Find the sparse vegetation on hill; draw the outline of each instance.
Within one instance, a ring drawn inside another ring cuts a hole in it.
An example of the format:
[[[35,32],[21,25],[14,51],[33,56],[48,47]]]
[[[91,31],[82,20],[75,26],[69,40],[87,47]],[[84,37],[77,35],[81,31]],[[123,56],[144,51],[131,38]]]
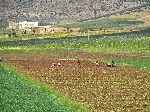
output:
[[[150,8],[150,0],[0,0],[0,112],[82,112],[127,112],[125,111],[133,112],[137,111],[142,112],[150,112],[150,96],[149,92],[150,88]],[[4,28],[7,26],[9,21],[19,22],[24,20],[29,21],[38,21],[41,26],[39,27],[28,29],[21,29],[12,27],[12,29]],[[52,28],[42,27],[45,25],[52,25]]]
[[[40,0],[26,0],[28,1],[22,0],[14,0],[8,1],[10,0],[6,0],[4,1],[0,1],[0,9],[2,9],[0,15],[0,20],[4,22],[5,21],[12,21],[17,22],[26,20],[27,21],[37,21],[42,22],[40,21],[45,21],[49,22],[55,20],[62,20],[66,19],[67,20],[71,19],[77,21],[75,20],[79,20],[93,18],[105,15],[112,14],[119,11],[131,9],[129,8],[135,8],[143,5],[146,4],[145,2],[141,1],[142,2],[134,1],[117,0],[111,1],[112,0],[104,1],[106,0],[97,1],[85,0],[81,1],[75,0],[72,1],[68,0],[54,0],[56,1],[48,0],[44,0],[46,1]]]

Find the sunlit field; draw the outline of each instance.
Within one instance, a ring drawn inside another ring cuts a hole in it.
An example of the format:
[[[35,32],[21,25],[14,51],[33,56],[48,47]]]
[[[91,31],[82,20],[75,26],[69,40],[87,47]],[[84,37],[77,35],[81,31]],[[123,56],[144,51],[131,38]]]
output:
[[[150,44],[150,39],[149,35],[145,36],[143,35],[139,35],[141,36],[132,36],[134,37],[128,36],[118,37],[100,38],[93,38],[77,39],[65,41],[51,42],[31,42],[17,42],[17,41],[11,45],[11,43],[2,43],[1,46],[1,52],[15,52],[13,51],[20,52],[44,52],[57,51],[70,50],[74,50],[79,49],[77,50],[82,50],[90,52],[97,52],[114,53],[116,54],[121,53],[135,53],[139,52],[144,53],[149,53],[150,47],[149,42]]]
[[[31,111],[40,111],[59,112],[57,111],[66,112],[86,112],[86,109],[80,106],[74,102],[65,97],[60,94],[59,94],[45,84],[43,83],[41,83],[21,73],[17,73],[16,69],[6,66],[6,64],[4,64],[0,63],[0,76],[1,74],[0,83],[1,81],[0,88],[1,110],[1,112],[16,111],[22,111],[26,112]]]
[[[6,63],[8,67],[8,65],[16,68],[16,70],[24,74],[25,76],[30,77],[42,83],[60,93],[69,99],[73,101],[78,103],[86,108],[90,111],[149,111],[150,101],[149,93],[150,79],[150,60],[150,39],[149,35],[140,35],[138,36],[129,36],[102,38],[78,39],[70,40],[66,41],[46,42],[25,42],[12,44],[6,43],[1,44],[1,50],[0,57],[3,57],[2,63]],[[88,111],[85,109],[82,110],[81,106],[73,106],[75,103],[68,102],[65,106],[58,104],[60,103],[55,102],[57,104],[52,107],[48,104],[53,102],[49,102],[52,96],[46,95],[50,92],[44,92],[38,88],[35,88],[30,91],[36,91],[27,93],[28,94],[32,93],[30,96],[31,99],[34,97],[40,98],[38,104],[41,103],[46,109],[53,108],[57,108],[64,111]],[[17,89],[13,89],[14,92],[8,92],[5,97],[2,97],[3,101],[8,102],[8,105],[3,108],[4,110],[8,110],[11,105],[11,102],[20,102],[22,101],[21,106],[27,102],[21,100],[26,99],[30,98],[23,95],[25,90],[30,90],[28,87],[24,87],[19,85],[14,87],[8,83],[8,87]],[[2,77],[7,81],[11,80],[16,83],[22,79],[9,79],[14,76],[8,74],[9,66],[7,71],[1,64]],[[116,67],[108,67],[106,63],[110,63],[113,59],[117,65]],[[32,100],[27,100],[34,108],[36,101]],[[18,100],[16,94],[12,94],[17,91],[20,96]],[[60,66],[53,66],[52,67],[53,63],[60,63]],[[13,97],[10,102],[7,98],[9,95]],[[99,61],[99,66],[95,65],[95,61]],[[1,87],[6,91],[7,91],[7,87],[3,86]],[[16,106],[18,104],[14,103],[16,109],[21,108]],[[24,81],[20,84],[27,84]],[[35,94],[40,90],[40,94]],[[79,67],[78,60],[81,62]],[[36,109],[41,109],[44,107],[40,107]],[[16,74],[15,70],[12,74]],[[19,73],[15,76],[19,77]],[[42,97],[38,96],[42,93]],[[5,93],[1,92],[2,96]],[[27,104],[25,106],[29,108]]]
[[[150,0],[83,0],[4,0],[0,0],[0,70],[0,112],[150,112]]]

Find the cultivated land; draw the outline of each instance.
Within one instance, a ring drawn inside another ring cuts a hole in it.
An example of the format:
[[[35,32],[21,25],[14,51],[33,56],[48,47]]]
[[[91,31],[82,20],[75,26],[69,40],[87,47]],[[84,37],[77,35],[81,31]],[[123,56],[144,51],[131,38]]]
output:
[[[57,38],[68,37],[81,36],[94,35],[111,34],[121,32],[130,32],[132,30],[137,30],[139,29],[134,29],[140,25],[143,25],[145,23],[144,20],[137,20],[137,18],[120,18],[116,19],[110,18],[110,19],[105,18],[101,19],[96,19],[89,21],[81,22],[77,22],[73,24],[59,25],[60,26],[55,25],[54,28],[55,26],[59,27],[72,28],[78,28],[81,30],[77,31],[66,31],[62,33],[54,32],[56,33],[39,34],[35,34],[32,32],[26,34],[22,34],[23,31],[21,30],[15,30],[16,34],[16,36],[9,37],[8,34],[12,32],[11,30],[1,29],[0,30],[0,41],[5,41],[12,40],[10,41],[19,40],[27,40],[41,38],[39,39],[46,38]],[[123,28],[126,27],[128,28]],[[134,28],[132,28],[133,26]]]
[[[150,101],[150,97],[149,92],[150,88],[150,52],[149,54],[150,48],[150,39],[149,35],[138,35],[140,36],[120,37],[105,38],[93,39],[81,39],[66,41],[40,43],[25,43],[13,45],[1,45],[1,52],[0,57],[4,58],[3,62],[15,67],[20,71],[24,73],[28,76],[36,79],[47,84],[50,87],[69,98],[83,105],[91,111],[95,112],[98,111],[142,111],[149,111]],[[110,62],[113,58],[117,63],[117,67],[107,67],[105,63]],[[62,63],[60,67],[51,67],[52,63],[58,63]],[[100,66],[95,66],[94,61],[100,61]],[[77,64],[78,58],[81,63],[80,68]]]
[[[104,18],[77,22],[62,26],[69,28],[80,28],[81,30],[77,32],[68,32],[49,34],[35,34],[31,33],[22,35],[22,31],[15,30],[18,36],[8,37],[9,30],[5,29],[0,29],[0,58],[0,83],[0,108],[2,112],[15,111],[35,112],[33,111],[46,112],[48,111],[53,112],[103,112],[150,112],[150,37],[149,10],[145,10],[144,8],[140,8],[141,12],[133,12],[129,14],[117,15]],[[106,63],[111,63],[112,59],[117,63],[117,67],[108,67]],[[38,5],[43,2],[42,9],[45,5],[50,3],[38,1],[37,3],[31,0],[29,6],[35,3]],[[57,40],[57,38],[67,37],[71,38],[73,36],[80,36],[78,37],[66,40]],[[147,29],[145,32],[139,33],[134,33],[131,31]],[[28,2],[22,1],[18,1],[19,7]],[[48,41],[48,39],[41,39],[43,38],[56,38],[57,41]],[[149,2],[149,0],[139,0],[138,4],[142,5],[145,1]],[[121,34],[112,34],[119,32],[128,32],[129,35]],[[90,35],[91,38],[79,38],[86,35]],[[95,65],[94,61],[99,61],[99,65]],[[113,35],[105,36],[100,34],[111,34]],[[60,63],[60,66],[52,66],[56,64]],[[11,1],[10,4],[16,3],[16,1]],[[130,6],[136,5],[134,1]],[[68,4],[74,4],[75,0]],[[113,2],[112,4],[118,4],[118,2]],[[36,11],[40,14],[40,10],[34,10]],[[124,0],[121,4],[127,3]],[[57,4],[57,0],[52,4]],[[22,19],[19,15],[18,15],[18,19]],[[92,35],[97,35],[95,39]],[[26,41],[18,41],[20,40],[28,40]],[[78,62],[79,59],[80,65]],[[29,40],[34,39],[36,40]],[[12,41],[14,42],[7,42]]]
[[[55,33],[39,34],[35,34],[32,32],[26,34],[22,34],[23,30],[15,30],[16,34],[16,36],[9,37],[8,34],[9,34],[13,31],[7,29],[1,28],[0,31],[0,41],[7,41],[22,40],[26,40],[35,39],[40,38],[38,39],[47,38],[55,38],[70,37],[79,36],[98,35],[109,34],[125,32],[130,32],[135,30],[136,31],[147,28],[148,29],[150,24],[149,17],[149,11],[148,9],[146,10],[145,8],[145,10],[139,13],[137,12],[133,12],[129,14],[120,15],[114,16],[106,17],[99,19],[88,20],[83,22],[76,22],[71,24],[59,25],[54,25],[55,28],[55,26],[59,27],[59,26],[68,28],[80,28],[80,30],[78,31],[68,31],[61,33]]]
[[[0,87],[0,97],[1,103],[0,107],[1,109],[0,111],[3,112],[21,111],[26,112],[32,112],[36,111],[41,112],[84,112],[88,111],[86,109],[82,107],[78,104],[59,94],[51,88],[49,87],[45,84],[38,81],[19,72],[16,72],[17,70],[11,67],[6,66],[6,64],[0,63]]]
[[[46,82],[49,86],[73,100],[79,102],[83,105],[88,108],[92,111],[143,111],[149,111],[150,101],[149,93],[150,79],[150,72],[140,69],[118,65],[118,67],[110,68],[106,66],[106,63],[101,63],[98,67],[94,65],[93,61],[87,60],[87,58],[94,57],[92,54],[81,52],[61,52],[54,56],[52,56],[49,54],[38,54],[28,53],[20,54],[20,53],[11,55],[9,54],[4,54],[3,58],[4,57],[8,59],[11,58],[11,60],[3,61],[10,65],[15,66],[19,70],[42,82]],[[81,62],[81,68],[77,68],[77,60],[65,58],[65,54],[72,57],[76,55],[84,59]],[[54,63],[60,62],[62,67],[57,68],[53,68],[50,66]],[[132,59],[136,57],[128,56],[124,58]],[[102,56],[109,57],[109,55],[97,55],[95,56]],[[29,60],[23,60],[27,58],[22,56],[27,56]],[[117,56],[120,58],[125,56]],[[117,57],[114,54],[113,58]],[[16,55],[18,59],[15,58]],[[64,54],[64,56],[60,55]]]

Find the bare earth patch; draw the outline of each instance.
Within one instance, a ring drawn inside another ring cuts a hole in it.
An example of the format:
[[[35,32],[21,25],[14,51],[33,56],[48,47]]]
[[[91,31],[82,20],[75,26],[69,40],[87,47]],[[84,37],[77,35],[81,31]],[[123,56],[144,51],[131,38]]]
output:
[[[18,70],[22,71],[39,80],[48,84],[54,88],[61,93],[78,102],[89,108],[92,112],[99,112],[103,111],[108,112],[113,111],[117,112],[124,111],[128,111],[132,112],[139,111],[145,111],[149,109],[150,105],[150,72],[131,68],[122,66],[112,67],[107,67],[105,63],[100,63],[99,67],[94,65],[93,61],[88,60],[91,56],[95,57],[98,55],[98,57],[103,56],[107,56],[107,54],[93,54],[81,52],[72,53],[70,52],[65,52],[60,55],[59,53],[43,54],[38,55],[29,53],[27,54],[2,54],[3,57],[7,58],[22,58],[22,60],[4,60],[4,62],[14,66],[18,68]],[[72,57],[78,55],[81,59],[81,66],[79,67],[76,59],[67,59],[63,57],[67,56],[71,56]],[[60,67],[51,67],[52,62],[53,64],[58,62],[62,63]],[[27,58],[27,60],[23,60],[23,58]]]

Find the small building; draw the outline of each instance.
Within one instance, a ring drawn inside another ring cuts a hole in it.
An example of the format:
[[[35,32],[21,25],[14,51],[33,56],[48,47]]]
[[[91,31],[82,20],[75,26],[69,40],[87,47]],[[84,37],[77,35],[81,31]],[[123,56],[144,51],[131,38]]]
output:
[[[60,33],[68,31],[67,30],[67,28],[59,27],[43,26],[39,26],[34,28],[35,29],[35,33],[43,34],[44,33]]]
[[[68,31],[73,32],[77,32],[81,29],[79,28],[68,28]]]
[[[18,26],[20,30],[21,29],[32,28],[38,27],[38,22],[32,22],[22,21],[24,22],[19,22]]]
[[[51,32],[56,33],[60,33],[68,31],[67,30],[67,28],[61,27],[54,27],[50,29],[53,31]],[[49,29],[49,31],[50,31],[50,30]]]
[[[40,34],[47,33],[48,32],[48,28],[49,30],[51,26],[39,26],[34,28],[35,32],[36,33]]]

